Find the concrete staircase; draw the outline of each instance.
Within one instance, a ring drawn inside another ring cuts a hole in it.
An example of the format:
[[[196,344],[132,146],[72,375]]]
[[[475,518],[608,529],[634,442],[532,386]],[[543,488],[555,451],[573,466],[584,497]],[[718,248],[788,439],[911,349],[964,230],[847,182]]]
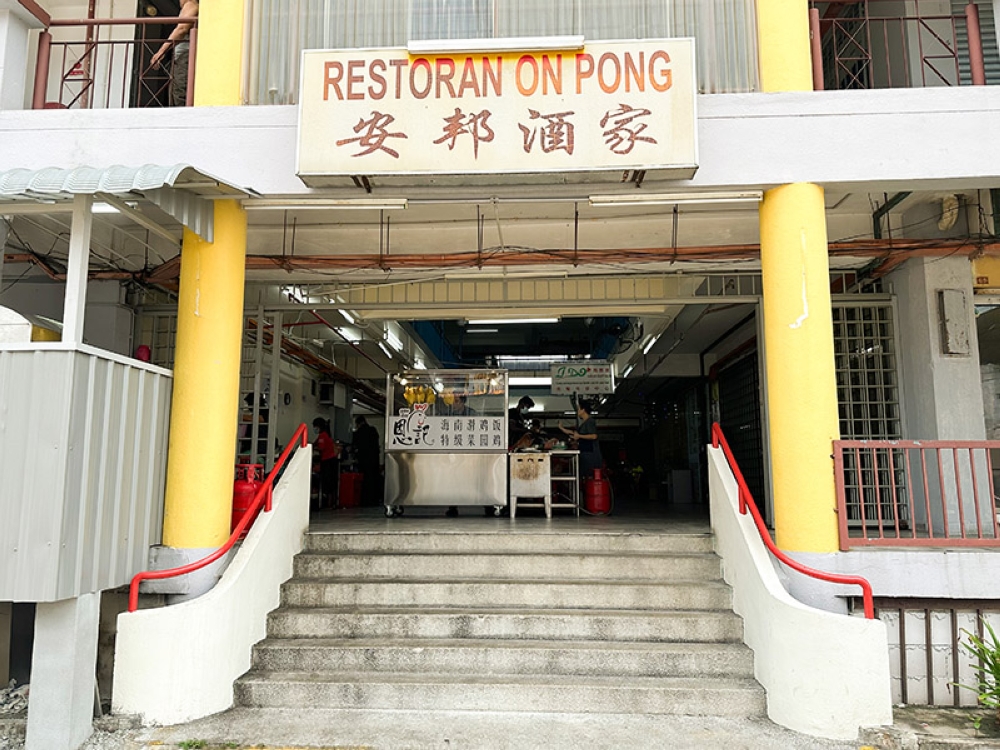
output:
[[[741,643],[742,622],[731,610],[731,592],[720,576],[720,563],[708,534],[464,532],[460,529],[447,532],[396,533],[356,532],[309,534],[306,549],[296,558],[294,577],[283,587],[281,607],[269,615],[268,637],[255,647],[253,667],[236,685],[236,706],[303,709],[546,712],[753,717],[765,715],[765,694],[753,678],[752,652]]]

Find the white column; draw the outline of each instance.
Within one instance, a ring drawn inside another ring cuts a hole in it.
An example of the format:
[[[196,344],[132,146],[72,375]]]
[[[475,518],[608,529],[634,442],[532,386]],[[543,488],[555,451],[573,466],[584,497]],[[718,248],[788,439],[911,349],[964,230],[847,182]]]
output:
[[[982,386],[970,263],[964,256],[928,259],[911,259],[888,276],[897,295],[897,302],[902,392],[905,415],[905,438],[937,440],[985,440]],[[944,290],[959,292],[964,300],[964,311],[960,314],[950,311],[949,329],[955,329],[966,345],[956,352],[946,351],[942,329],[945,324],[940,307],[939,293]]]
[[[36,611],[25,750],[75,750],[92,734],[100,606],[100,592],[81,595],[77,598],[37,604]]]
[[[62,342],[78,344],[83,342],[83,332],[92,220],[92,195],[77,195],[74,199],[69,247],[69,257],[64,305]]]
[[[30,104],[27,100],[27,89],[29,82],[28,71],[34,71],[34,65],[28,65],[28,40],[29,28],[25,21],[11,10],[0,10],[0,110],[23,110]]]

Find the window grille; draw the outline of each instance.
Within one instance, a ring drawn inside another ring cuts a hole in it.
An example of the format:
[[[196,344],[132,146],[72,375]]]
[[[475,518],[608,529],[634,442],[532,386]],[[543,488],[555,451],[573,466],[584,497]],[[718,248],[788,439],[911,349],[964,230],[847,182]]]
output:
[[[834,341],[841,437],[845,439],[896,439],[902,436],[896,354],[895,328],[891,303],[865,304],[849,304],[837,301],[833,308]]]

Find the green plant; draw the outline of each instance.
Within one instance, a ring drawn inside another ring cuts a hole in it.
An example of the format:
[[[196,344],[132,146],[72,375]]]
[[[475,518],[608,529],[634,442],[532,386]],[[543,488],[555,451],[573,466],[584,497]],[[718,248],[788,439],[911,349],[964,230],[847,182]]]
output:
[[[183,750],[198,750],[207,747],[207,743],[205,740],[197,739],[180,741],[177,746]]]
[[[992,709],[998,721],[1000,721],[1000,641],[991,625],[981,617],[980,622],[985,632],[983,637],[963,629],[961,632],[968,638],[960,644],[976,660],[970,664],[976,672],[977,681],[976,686],[952,683],[957,687],[976,691],[979,705]]]

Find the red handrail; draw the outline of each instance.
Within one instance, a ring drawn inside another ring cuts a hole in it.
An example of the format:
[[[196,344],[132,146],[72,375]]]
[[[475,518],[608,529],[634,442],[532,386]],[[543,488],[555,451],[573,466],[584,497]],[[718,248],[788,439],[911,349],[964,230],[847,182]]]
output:
[[[270,512],[272,508],[272,493],[274,481],[277,473],[285,464],[293,449],[297,447],[305,447],[308,443],[308,426],[303,423],[299,427],[255,495],[253,501],[225,544],[213,553],[197,561],[175,568],[153,571],[143,571],[134,576],[130,585],[128,607],[129,612],[137,611],[138,603],[139,586],[142,580],[158,580],[186,574],[204,567],[218,559],[232,548],[244,530],[256,517],[262,503],[264,507],[264,512]]]
[[[721,447],[738,484],[739,504],[740,514],[745,515],[749,510],[761,537],[768,550],[785,565],[801,573],[823,581],[841,584],[854,584],[860,586],[862,590],[865,618],[875,620],[872,587],[868,580],[860,576],[833,574],[814,569],[797,562],[776,547],[754,501],[747,485],[718,423],[713,423],[711,430],[713,448]]]

